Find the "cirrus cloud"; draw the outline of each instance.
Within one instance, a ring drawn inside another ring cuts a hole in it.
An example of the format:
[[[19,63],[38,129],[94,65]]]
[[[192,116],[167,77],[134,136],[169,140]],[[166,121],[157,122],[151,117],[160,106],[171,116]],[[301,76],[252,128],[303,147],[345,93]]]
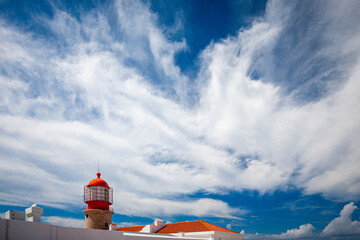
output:
[[[359,182],[360,130],[359,93],[360,61],[359,30],[355,24],[344,24],[339,30],[336,20],[328,17],[339,14],[349,22],[359,22],[358,18],[350,13],[360,8],[358,2],[347,2],[338,13],[332,7],[335,1],[321,9],[314,8],[311,25],[327,26],[324,34],[320,36],[312,34],[309,25],[305,30],[289,19],[303,19],[310,11],[300,4],[269,2],[264,17],[255,20],[248,29],[240,29],[237,35],[210,44],[201,54],[199,59],[200,69],[197,78],[190,81],[175,64],[175,54],[186,49],[186,41],[175,42],[167,38],[155,15],[141,2],[118,1],[113,5],[116,16],[115,24],[99,10],[81,14],[80,20],[58,9],[52,18],[42,18],[42,26],[51,37],[45,40],[2,19],[0,26],[0,144],[0,179],[4,186],[0,201],[31,202],[41,197],[41,204],[63,208],[68,204],[81,205],[81,187],[90,179],[99,158],[103,175],[117,192],[117,204],[127,206],[127,215],[148,216],[150,210],[161,215],[175,215],[183,213],[173,209],[179,208],[198,216],[219,216],[221,211],[228,219],[242,215],[244,211],[232,208],[221,200],[201,199],[188,202],[173,200],[176,196],[198,192],[223,193],[224,189],[239,191],[253,189],[264,193],[294,184],[306,194],[320,193],[328,198],[340,200],[360,199]],[[302,36],[303,43],[295,42],[292,30],[309,33]],[[319,38],[323,44],[316,45],[316,54],[307,48]],[[311,86],[325,90],[320,94],[314,94]],[[313,73],[313,65],[321,66],[322,71]],[[287,55],[279,45],[292,49]],[[139,209],[134,203],[145,204],[147,208]],[[134,198],[130,203],[120,194]],[[300,100],[307,93],[310,101]],[[295,69],[291,77],[286,69]],[[202,207],[192,209],[191,204]],[[336,58],[347,61],[336,62]],[[277,65],[281,59],[284,65]]]

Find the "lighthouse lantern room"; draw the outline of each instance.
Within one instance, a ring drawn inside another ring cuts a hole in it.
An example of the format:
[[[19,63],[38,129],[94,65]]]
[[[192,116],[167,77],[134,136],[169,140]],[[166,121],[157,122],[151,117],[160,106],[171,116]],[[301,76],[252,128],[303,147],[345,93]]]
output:
[[[109,210],[109,206],[112,205],[113,201],[113,192],[112,188],[110,188],[106,181],[105,181],[99,177],[102,175],[98,171],[97,175],[97,178],[94,179],[89,182],[89,184],[84,186],[84,202],[88,205],[88,209],[98,209]]]
[[[84,209],[85,219],[85,228],[100,229],[108,229],[112,222],[112,218],[113,210],[109,208],[113,201],[113,191],[111,187],[107,183],[107,182],[100,178],[101,175],[98,171],[97,177],[89,182],[89,184],[84,186],[84,201],[87,205],[86,209]]]

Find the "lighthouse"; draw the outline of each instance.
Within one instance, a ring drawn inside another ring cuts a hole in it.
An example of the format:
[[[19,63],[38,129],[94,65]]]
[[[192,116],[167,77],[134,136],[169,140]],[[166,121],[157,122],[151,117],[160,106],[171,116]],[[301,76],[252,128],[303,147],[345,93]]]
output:
[[[112,222],[112,217],[113,211],[110,207],[113,202],[113,190],[109,186],[106,181],[100,178],[101,175],[98,171],[97,177],[89,182],[89,184],[84,186],[84,201],[88,206],[84,208],[83,212],[85,215],[85,228],[96,229],[109,229],[109,227]]]

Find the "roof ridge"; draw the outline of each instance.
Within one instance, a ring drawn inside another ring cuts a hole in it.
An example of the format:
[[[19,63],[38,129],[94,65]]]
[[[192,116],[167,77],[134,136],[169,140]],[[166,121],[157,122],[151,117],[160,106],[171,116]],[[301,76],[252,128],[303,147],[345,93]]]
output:
[[[238,232],[233,231],[223,227],[210,223],[206,222],[204,222],[210,225],[217,226],[215,227],[223,229],[229,232],[236,233],[238,234]],[[212,230],[215,231],[217,230]]]
[[[199,222],[200,221],[201,222],[203,220],[195,220],[191,221],[187,221],[181,222],[171,223],[167,223],[167,225],[170,224],[179,224],[186,223],[195,222]]]
[[[145,225],[136,225],[132,226],[125,226],[120,228],[127,228],[134,227],[147,226]]]
[[[118,227],[117,229],[121,231],[137,232],[139,232],[147,225],[135,225],[137,226],[132,226]]]
[[[210,231],[214,231],[214,230],[210,228],[207,224],[208,223],[202,220],[200,220],[204,226],[210,230]]]

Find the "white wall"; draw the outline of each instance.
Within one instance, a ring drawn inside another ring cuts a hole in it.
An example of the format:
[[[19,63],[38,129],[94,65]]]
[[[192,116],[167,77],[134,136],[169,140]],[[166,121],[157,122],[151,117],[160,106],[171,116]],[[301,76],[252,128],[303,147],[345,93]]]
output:
[[[5,223],[6,225],[6,220],[2,219],[0,219],[0,240],[5,240],[6,228]]]
[[[75,239],[82,240],[101,240],[99,239],[108,240],[153,240],[157,239],[166,240],[205,240],[192,237],[177,237],[169,235],[161,234],[132,233],[128,232],[99,230],[91,229],[73,228],[56,226],[42,223],[13,220],[0,219],[0,240],[20,240],[24,239],[48,240],[71,240]]]
[[[239,234],[223,232],[211,231],[206,231],[202,232],[196,232],[184,233],[184,236],[187,237],[207,239],[214,240],[241,240],[243,237],[243,235],[239,233]]]
[[[162,220],[156,220],[155,219],[154,224],[147,225],[139,232],[146,233],[154,233],[161,229],[162,228],[166,225]]]

